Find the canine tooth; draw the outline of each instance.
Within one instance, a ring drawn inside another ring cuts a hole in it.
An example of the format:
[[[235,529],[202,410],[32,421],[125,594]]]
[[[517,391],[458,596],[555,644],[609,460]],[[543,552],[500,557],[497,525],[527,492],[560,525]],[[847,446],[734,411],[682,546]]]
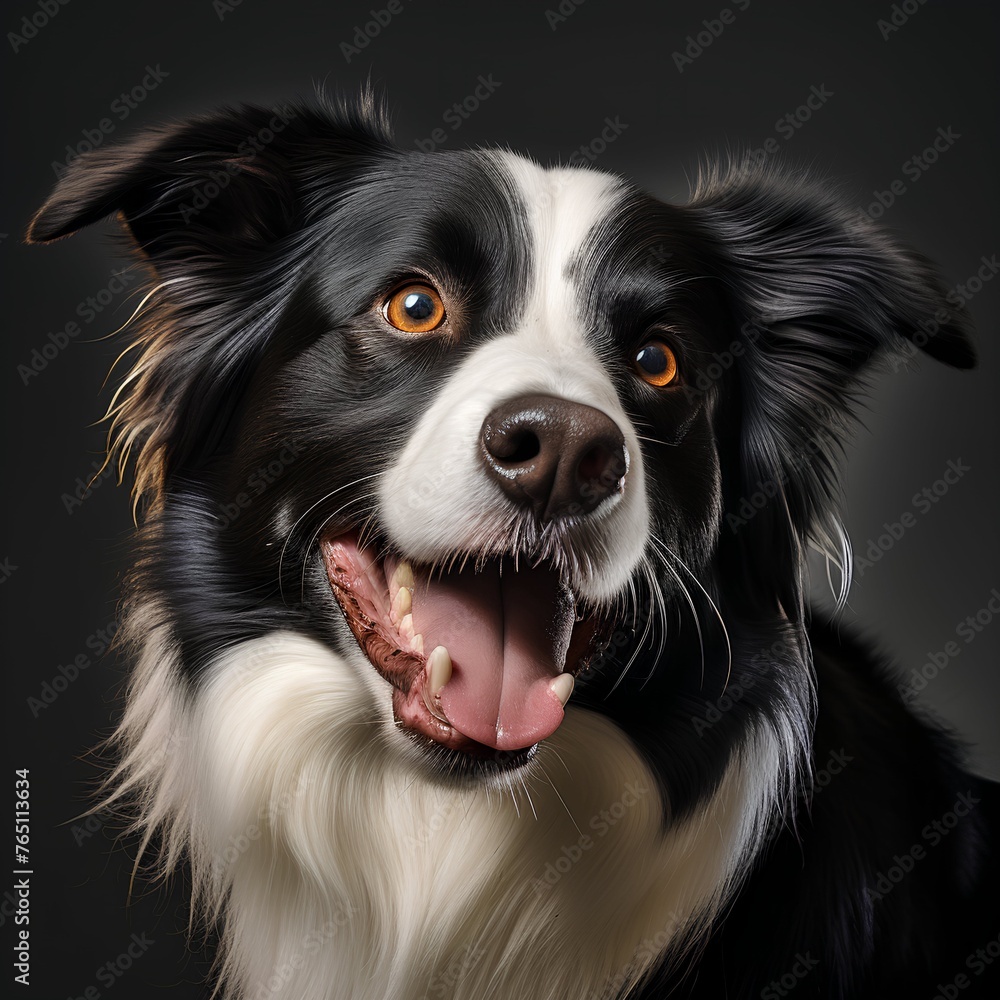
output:
[[[451,678],[453,667],[450,655],[446,647],[439,645],[432,650],[427,659],[428,686],[432,698],[436,698],[442,689]]]
[[[392,601],[391,616],[393,621],[397,622],[401,622],[404,617],[410,615],[412,604],[412,592],[406,587],[401,585]]]
[[[411,565],[406,561],[401,561],[397,566],[394,571],[392,579],[392,583],[395,587],[404,588],[408,590],[412,593],[415,583],[414,577]]]
[[[421,692],[423,701],[430,714],[441,722],[448,726],[451,726],[450,721],[444,713],[440,705],[439,699],[431,698],[425,685]]]
[[[439,695],[442,688],[446,685],[452,674],[452,664],[450,656],[445,646],[437,646],[430,653],[425,666],[426,678],[421,690],[423,700],[430,713],[439,720],[450,726],[451,724],[440,705]],[[418,637],[422,644],[422,636]]]
[[[549,685],[550,689],[556,696],[564,707],[567,703],[574,689],[575,683],[573,675],[568,673],[562,673],[551,681]]]
[[[410,650],[422,655],[424,652],[424,642],[422,634],[415,634],[410,641]]]

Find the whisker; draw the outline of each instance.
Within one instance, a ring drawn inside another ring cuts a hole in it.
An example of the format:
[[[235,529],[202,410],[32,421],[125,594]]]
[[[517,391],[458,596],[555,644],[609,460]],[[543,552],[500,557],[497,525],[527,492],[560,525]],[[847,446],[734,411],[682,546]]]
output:
[[[528,801],[534,818],[537,822],[538,817],[525,780],[523,776],[518,775],[521,786]]]
[[[288,532],[279,557],[278,575],[280,589],[283,576],[283,562],[287,548],[299,524],[316,508],[340,492],[377,477],[379,473],[360,477],[331,491],[312,504],[293,524]]]
[[[308,566],[308,558],[310,550],[317,541],[329,522],[335,517],[353,504],[369,499],[377,495],[374,491],[350,499],[322,521],[312,536],[309,542],[303,551],[302,564],[302,570],[300,578],[300,600],[304,599],[305,589],[305,576]],[[279,559],[279,588],[282,580],[280,569],[281,564]]]
[[[705,667],[705,657],[704,638],[698,613],[690,592],[674,568],[661,555],[661,561],[665,568],[671,573],[681,589],[692,612],[699,641],[700,653],[701,680],[700,687],[704,689]],[[673,556],[672,552],[663,541],[654,537],[653,542],[661,547],[668,554]]]
[[[732,670],[732,646],[728,630],[717,604],[686,563],[661,541],[654,539],[654,541],[658,541],[666,553],[676,560],[679,566],[686,571],[694,583],[701,591],[709,602],[720,624],[727,647],[727,675],[723,693],[727,689]]]
[[[541,763],[539,769],[542,775],[549,784],[564,809],[577,832],[582,836],[583,832],[561,794],[544,767]]]
[[[605,697],[605,700],[611,696],[622,682],[630,669],[642,651],[652,628],[653,616],[651,602],[650,612],[647,616],[641,636],[636,644],[632,654],[609,691]],[[652,591],[655,588],[655,580],[651,575],[649,568],[648,561],[644,558],[641,566]],[[633,598],[633,605],[636,615],[638,612],[638,601]],[[634,616],[634,628],[637,623]]]

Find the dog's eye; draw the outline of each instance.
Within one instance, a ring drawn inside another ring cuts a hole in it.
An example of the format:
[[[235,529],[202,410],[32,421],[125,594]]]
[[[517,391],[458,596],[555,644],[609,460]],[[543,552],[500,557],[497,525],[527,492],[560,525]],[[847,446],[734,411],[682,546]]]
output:
[[[391,295],[384,306],[384,316],[393,327],[408,333],[423,333],[432,331],[439,327],[445,318],[445,308],[440,295],[432,286],[420,283],[413,283],[400,288]]]
[[[649,384],[656,387],[664,387],[672,383],[678,375],[678,367],[675,354],[665,342],[659,339],[651,339],[642,346],[634,357],[634,364],[635,368],[640,377]]]

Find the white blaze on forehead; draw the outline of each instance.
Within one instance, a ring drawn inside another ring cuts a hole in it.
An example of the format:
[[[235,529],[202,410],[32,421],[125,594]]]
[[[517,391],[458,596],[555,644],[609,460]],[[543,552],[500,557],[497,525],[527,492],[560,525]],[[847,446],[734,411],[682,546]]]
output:
[[[550,338],[563,348],[585,346],[585,321],[580,312],[579,294],[569,277],[569,267],[581,252],[594,228],[610,214],[622,196],[623,183],[613,175],[577,168],[546,169],[515,154],[503,154],[503,158],[527,210],[529,227],[534,239],[533,254],[534,270],[524,330],[525,334]]]
[[[606,364],[587,341],[585,317],[569,272],[595,227],[613,211],[622,191],[621,182],[608,175],[580,169],[545,169],[512,154],[498,154],[498,163],[507,171],[526,212],[532,265],[524,310],[515,330],[486,341],[457,366],[413,428],[404,450],[380,481],[380,513],[390,539],[412,559],[431,562],[458,551],[476,550],[510,523],[515,509],[483,471],[479,441],[483,420],[497,405],[522,395],[545,393],[598,408],[621,428],[631,463],[624,493],[603,504],[588,520],[599,523],[583,557],[595,570],[580,592],[599,600],[608,597],[627,583],[645,547],[648,516],[640,449],[636,431],[623,408]]]

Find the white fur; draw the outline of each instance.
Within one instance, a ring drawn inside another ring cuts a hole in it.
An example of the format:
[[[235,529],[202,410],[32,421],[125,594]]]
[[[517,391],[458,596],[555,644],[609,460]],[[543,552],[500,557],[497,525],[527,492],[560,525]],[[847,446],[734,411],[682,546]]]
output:
[[[601,602],[618,593],[631,577],[646,545],[649,525],[643,464],[637,432],[624,410],[604,363],[586,341],[577,296],[566,272],[592,228],[614,210],[621,182],[608,175],[580,169],[546,170],[512,153],[497,157],[528,207],[534,266],[528,304],[518,331],[487,341],[456,368],[413,429],[400,456],[379,482],[379,519],[394,543],[411,558],[429,564],[458,552],[473,550],[508,527],[516,513],[497,485],[486,476],[479,455],[479,434],[485,417],[500,403],[532,392],[558,396],[597,408],[613,419],[623,433],[630,462],[624,493],[605,503],[583,525],[570,530],[577,534],[574,551],[586,553],[586,566],[572,566],[574,590],[582,597]]]
[[[287,632],[232,648],[215,663],[196,699],[188,701],[158,634],[151,637],[119,736],[126,754],[118,779],[143,790],[145,822],[162,830],[169,865],[187,850],[192,863],[197,904],[211,914],[223,911],[226,996],[291,1000],[421,1000],[425,997],[546,999],[607,997],[640,980],[665,952],[710,920],[764,833],[781,790],[784,756],[781,735],[763,727],[733,760],[718,790],[695,815],[662,828],[662,802],[653,776],[624,735],[609,720],[571,705],[558,732],[543,744],[522,790],[506,794],[484,787],[445,787],[412,766],[358,671],[373,672],[360,653],[349,662],[313,640]]]

